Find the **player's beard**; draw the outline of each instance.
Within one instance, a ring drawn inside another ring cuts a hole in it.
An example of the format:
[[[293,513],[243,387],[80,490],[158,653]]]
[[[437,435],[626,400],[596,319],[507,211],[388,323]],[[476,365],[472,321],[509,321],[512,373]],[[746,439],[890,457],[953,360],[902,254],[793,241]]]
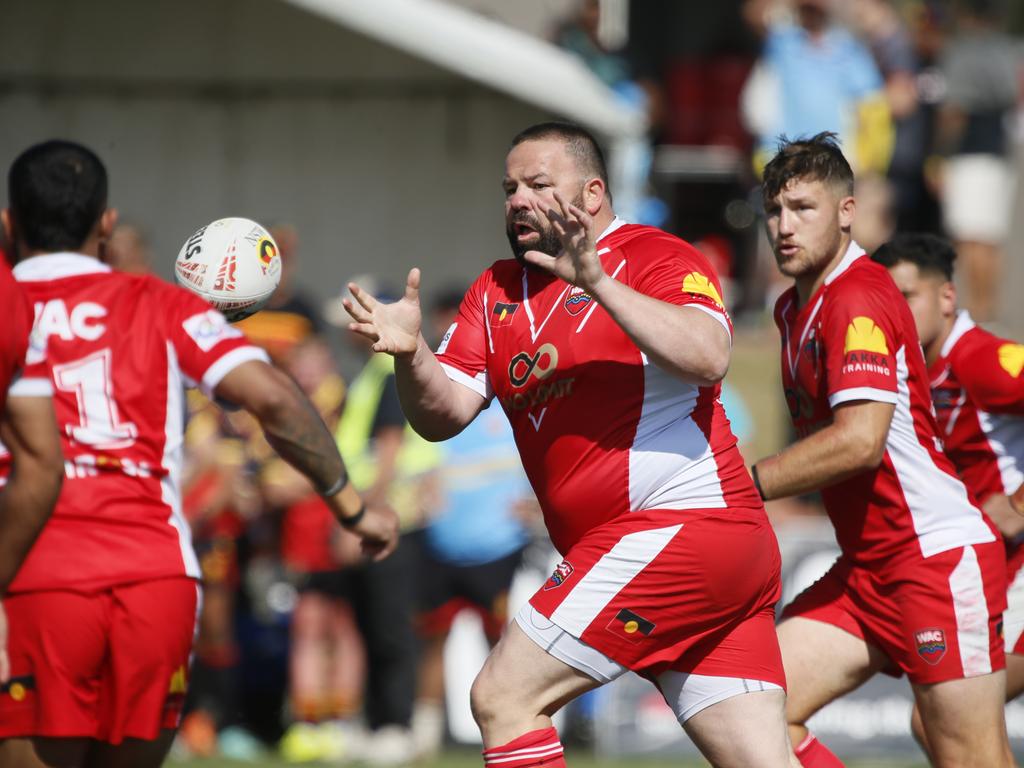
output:
[[[531,266],[525,259],[525,254],[529,251],[538,251],[554,257],[562,251],[562,243],[552,224],[548,221],[540,221],[531,210],[521,210],[515,212],[506,225],[506,234],[514,256],[519,263],[525,266]],[[518,242],[515,225],[520,223],[529,224],[539,235],[539,240],[531,244],[522,244]],[[582,188],[570,203],[581,210],[583,206]]]

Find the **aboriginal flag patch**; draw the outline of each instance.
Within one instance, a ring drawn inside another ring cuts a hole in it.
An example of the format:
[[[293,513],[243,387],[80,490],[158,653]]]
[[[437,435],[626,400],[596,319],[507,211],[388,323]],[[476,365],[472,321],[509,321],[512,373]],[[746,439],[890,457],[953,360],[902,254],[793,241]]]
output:
[[[520,306],[519,303],[510,303],[496,302],[491,312],[490,323],[493,326],[502,326],[510,323],[513,316]]]
[[[613,620],[607,625],[607,629],[617,635],[624,637],[631,642],[637,643],[652,633],[656,625],[628,609],[623,609],[618,612]]]
[[[26,698],[28,691],[35,691],[36,685],[34,675],[23,675],[19,676],[11,677],[7,683],[0,685],[0,695],[7,695],[16,702],[22,701]]]

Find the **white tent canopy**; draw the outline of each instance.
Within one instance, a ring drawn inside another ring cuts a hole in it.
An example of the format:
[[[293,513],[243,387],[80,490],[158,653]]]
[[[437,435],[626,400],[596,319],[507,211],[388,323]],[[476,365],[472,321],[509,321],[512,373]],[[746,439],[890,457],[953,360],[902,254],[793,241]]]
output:
[[[289,3],[521,100],[580,123],[612,139],[638,136],[644,132],[647,121],[642,113],[625,105],[576,57],[544,41],[460,7],[433,0],[284,0]]]

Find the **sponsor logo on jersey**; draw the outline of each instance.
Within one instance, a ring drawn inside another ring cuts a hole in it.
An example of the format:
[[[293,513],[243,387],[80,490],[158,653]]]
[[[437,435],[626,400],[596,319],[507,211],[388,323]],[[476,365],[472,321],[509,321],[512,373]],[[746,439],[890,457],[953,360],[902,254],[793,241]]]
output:
[[[519,303],[511,303],[495,302],[490,318],[490,324],[498,327],[509,324],[520,305]]]
[[[444,355],[459,323],[455,322],[450,325],[443,337],[436,351],[436,355]]]
[[[623,635],[632,642],[636,643],[651,634],[655,628],[655,624],[628,609],[621,609],[606,628],[619,636]]]
[[[204,352],[208,352],[219,343],[224,340],[243,337],[242,332],[230,325],[222,314],[216,310],[210,310],[194,315],[186,319],[182,324],[184,331],[200,348]]]
[[[945,634],[943,629],[929,628],[919,630],[914,633],[914,638],[918,653],[929,665],[937,665],[945,655],[947,648]]]
[[[889,355],[889,348],[884,334],[872,319],[864,316],[859,316],[854,318],[848,327],[846,333],[844,349],[844,354],[861,351],[885,355]]]
[[[264,237],[259,240],[257,248],[258,256],[262,273],[265,275],[272,271],[271,268],[279,254],[276,245],[268,238]]]
[[[567,312],[572,316],[576,316],[583,312],[592,301],[592,297],[581,288],[572,285],[564,301],[564,306]]]
[[[233,242],[226,255],[220,263],[214,285],[214,290],[232,292],[236,290],[236,275],[237,257],[235,244]]]
[[[545,343],[534,353],[520,352],[511,359],[508,368],[509,382],[517,389],[522,388],[528,384],[533,377],[540,381],[547,378],[557,369],[559,354],[557,348],[549,343]]]
[[[562,560],[555,568],[552,574],[544,585],[543,590],[547,591],[561,586],[566,581],[570,578],[574,571],[573,566],[566,560]]]
[[[0,694],[5,694],[10,696],[14,701],[19,702],[23,701],[26,697],[29,691],[37,690],[34,675],[23,675],[21,676],[13,676],[8,681],[0,686]]]
[[[1008,343],[999,347],[998,354],[1000,366],[1011,376],[1015,377],[1019,377],[1024,366],[1024,345]]]
[[[698,272],[691,272],[684,277],[683,283],[681,288],[682,292],[711,299],[720,308],[724,307],[723,301],[715,285],[704,275]]]

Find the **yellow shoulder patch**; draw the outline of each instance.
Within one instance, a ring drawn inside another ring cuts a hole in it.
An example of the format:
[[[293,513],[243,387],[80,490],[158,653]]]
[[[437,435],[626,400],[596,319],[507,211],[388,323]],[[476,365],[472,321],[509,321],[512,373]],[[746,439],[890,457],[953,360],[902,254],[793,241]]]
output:
[[[169,690],[169,694],[184,694],[187,690],[187,684],[186,671],[184,666],[181,666],[173,673],[170,681]]]
[[[1010,375],[1014,377],[1019,377],[1024,366],[1024,345],[1018,344],[1009,343],[1001,345],[998,351],[999,361],[1002,368]]]
[[[863,351],[881,354],[889,354],[887,342],[883,332],[872,319],[864,316],[854,317],[847,329],[845,339],[844,354],[854,351]]]
[[[725,306],[718,291],[712,282],[704,275],[698,272],[691,272],[684,277],[683,283],[681,288],[682,292],[705,296],[712,299],[718,306]]]

